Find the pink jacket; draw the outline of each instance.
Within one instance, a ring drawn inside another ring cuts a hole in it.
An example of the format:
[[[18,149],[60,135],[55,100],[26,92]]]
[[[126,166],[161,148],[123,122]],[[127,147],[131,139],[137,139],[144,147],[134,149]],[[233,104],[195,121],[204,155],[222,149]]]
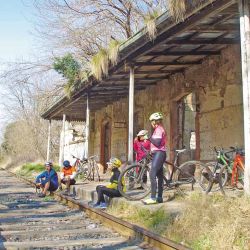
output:
[[[133,145],[134,149],[134,150],[136,153],[136,160],[137,162],[144,158],[146,155],[148,153],[144,151],[150,151],[150,141],[146,140],[142,141],[135,140]]]

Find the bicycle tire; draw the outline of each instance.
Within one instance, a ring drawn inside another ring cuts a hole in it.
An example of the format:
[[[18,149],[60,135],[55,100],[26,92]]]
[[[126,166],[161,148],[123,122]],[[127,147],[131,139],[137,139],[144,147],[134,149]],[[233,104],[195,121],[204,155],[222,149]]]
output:
[[[131,164],[133,165],[128,165],[121,173],[118,180],[118,189],[121,195],[125,198],[129,200],[140,200],[146,197],[151,191],[151,187],[149,177],[149,168],[146,166],[139,164]],[[125,186],[126,190],[123,189],[122,180],[126,181],[125,182]],[[145,176],[147,176],[146,180],[145,181]],[[139,176],[140,171],[142,171],[140,175]],[[138,178],[140,179],[135,179]]]
[[[199,183],[199,187],[200,185],[200,176],[203,169],[206,168],[205,164],[199,161],[198,161],[192,160],[194,161],[189,161],[185,162],[178,167],[177,168],[177,169],[174,176],[174,182],[178,183],[177,184],[177,186],[190,184],[193,191],[193,187],[195,183]]]
[[[211,192],[219,191],[221,189],[220,184],[220,180],[223,188],[225,186],[228,180],[228,168],[223,168],[223,172],[221,172],[223,165],[215,161],[213,162],[209,162],[205,164],[206,168],[203,169],[201,174],[200,183],[201,187],[206,193]],[[214,169],[217,168],[215,175],[215,179],[214,176]]]

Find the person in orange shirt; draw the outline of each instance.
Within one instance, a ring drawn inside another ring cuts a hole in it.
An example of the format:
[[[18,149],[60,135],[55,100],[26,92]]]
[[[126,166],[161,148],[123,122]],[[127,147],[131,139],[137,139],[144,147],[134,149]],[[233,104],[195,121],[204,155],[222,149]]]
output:
[[[66,190],[64,194],[67,195],[69,195],[70,187],[70,185],[74,185],[76,182],[75,178],[77,174],[76,171],[75,167],[70,165],[70,162],[67,160],[66,159],[63,163],[63,167],[60,174],[59,183],[59,189],[62,190],[61,182],[62,183],[65,185],[66,185]]]

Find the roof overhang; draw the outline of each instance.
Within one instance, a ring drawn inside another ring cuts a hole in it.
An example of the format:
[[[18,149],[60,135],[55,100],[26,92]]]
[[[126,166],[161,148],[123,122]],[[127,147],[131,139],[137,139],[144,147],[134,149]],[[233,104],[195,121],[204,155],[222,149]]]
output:
[[[158,34],[154,41],[150,41],[145,29],[136,34],[121,46],[117,65],[109,68],[109,75],[101,81],[97,81],[92,76],[89,81],[84,83],[80,89],[74,93],[71,99],[63,97],[54,104],[42,114],[42,118],[49,119],[61,120],[63,114],[66,114],[68,120],[77,120],[81,121],[85,120],[86,100],[86,96],[89,95],[89,105],[91,111],[96,111],[122,98],[128,97],[129,91],[129,66],[133,65],[135,69],[135,91],[146,89],[148,86],[152,86],[178,72],[183,72],[191,66],[201,64],[206,57],[213,55],[220,55],[220,51],[230,45],[240,43],[239,11],[237,1],[233,0],[206,0],[195,10],[189,10],[184,21],[176,24],[173,19],[169,17],[168,13],[165,13],[157,19],[157,30]]]

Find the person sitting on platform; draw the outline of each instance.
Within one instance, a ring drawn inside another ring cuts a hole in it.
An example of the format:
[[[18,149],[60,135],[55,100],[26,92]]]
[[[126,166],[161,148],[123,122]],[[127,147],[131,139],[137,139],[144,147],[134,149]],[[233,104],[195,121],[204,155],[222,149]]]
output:
[[[65,186],[66,184],[66,189],[64,193],[65,195],[69,195],[70,190],[70,186],[75,184],[76,182],[75,178],[77,174],[75,167],[70,165],[70,162],[67,160],[66,159],[63,163],[63,167],[60,173],[59,184],[59,189],[62,190],[62,186],[61,184],[62,182]]]
[[[53,168],[53,166],[52,162],[46,162],[45,164],[46,170],[37,176],[36,179],[35,184],[37,188],[41,188],[42,190],[42,192],[37,196],[41,197],[45,197],[46,196],[46,192],[48,191],[52,192],[57,190],[58,186],[58,177],[56,172]]]
[[[110,198],[116,197],[120,197],[121,195],[118,189],[118,181],[120,174],[119,168],[120,168],[122,164],[120,160],[117,158],[113,157],[107,162],[108,168],[108,170],[111,170],[112,174],[111,173],[110,183],[107,185],[106,186],[102,185],[98,185],[96,188],[98,199],[95,205],[93,206],[96,208],[107,208],[107,204],[105,201],[104,195],[108,196]],[[124,183],[124,187],[125,189],[125,185]]]

